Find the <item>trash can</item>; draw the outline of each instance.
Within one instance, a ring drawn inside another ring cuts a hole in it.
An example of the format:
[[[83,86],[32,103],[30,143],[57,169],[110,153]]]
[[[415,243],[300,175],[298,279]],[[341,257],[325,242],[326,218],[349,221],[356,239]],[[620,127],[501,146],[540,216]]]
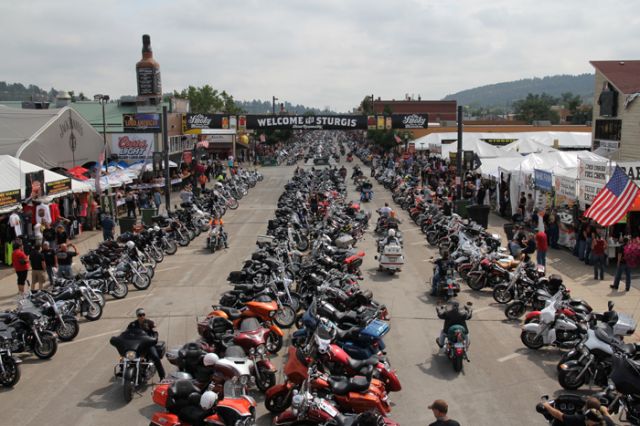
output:
[[[467,206],[467,210],[469,218],[484,227],[485,229],[488,228],[488,222],[490,210],[490,206],[478,204]]]
[[[153,222],[152,218],[154,217],[156,213],[156,209],[154,208],[142,208],[141,211],[141,219],[143,224],[147,226],[152,226]]]
[[[504,231],[506,235],[507,241],[511,241],[513,239],[514,235],[514,226],[516,226],[512,223],[505,223],[503,226]]]
[[[127,232],[133,232],[133,229],[137,221],[137,218],[123,217],[118,220],[118,221],[120,228],[120,234]]]
[[[454,205],[455,209],[455,212],[463,218],[468,218],[468,214],[467,207],[471,204],[471,200],[456,200]]]

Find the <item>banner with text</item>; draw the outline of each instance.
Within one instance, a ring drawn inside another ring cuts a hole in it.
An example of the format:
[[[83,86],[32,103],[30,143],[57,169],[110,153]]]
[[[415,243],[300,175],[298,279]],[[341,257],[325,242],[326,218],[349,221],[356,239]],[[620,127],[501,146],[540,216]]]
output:
[[[578,179],[582,181],[587,181],[597,183],[606,184],[608,179],[609,171],[609,165],[607,161],[596,161],[578,158],[579,163],[578,172]]]
[[[25,173],[25,198],[29,198],[36,199],[46,195],[45,190],[45,183],[44,170],[40,170],[35,172]]]
[[[582,209],[588,205],[592,204],[595,198],[598,193],[606,184],[595,183],[586,181],[588,182],[581,182],[580,188],[579,199]]]
[[[534,182],[535,188],[540,190],[549,192],[552,191],[553,186],[552,181],[552,173],[547,171],[538,169],[534,169]]]
[[[556,197],[568,200],[576,200],[576,180],[572,178],[564,176],[555,176],[555,187]]]
[[[112,133],[111,154],[120,159],[129,160],[143,160],[149,158],[151,158],[154,150],[154,134],[140,133],[130,133],[126,134],[122,133]]]
[[[68,178],[67,179],[63,179],[51,182],[46,182],[46,193],[50,196],[71,191],[72,187],[71,180],[72,179]]]
[[[8,191],[0,192],[0,209],[20,204],[20,190],[10,190]]]
[[[636,181],[636,183],[640,182],[640,162],[618,162],[617,164],[625,173],[630,180]]]
[[[123,126],[125,132],[152,132],[156,133],[161,131],[161,121],[160,114],[155,113],[145,114],[135,113],[137,114],[123,114]]]

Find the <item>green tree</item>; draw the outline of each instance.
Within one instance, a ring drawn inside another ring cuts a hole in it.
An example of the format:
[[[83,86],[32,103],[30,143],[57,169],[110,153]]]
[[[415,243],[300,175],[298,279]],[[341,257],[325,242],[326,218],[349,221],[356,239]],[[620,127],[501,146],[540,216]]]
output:
[[[383,110],[383,114],[386,115],[392,115],[393,113],[393,111],[390,105],[386,104],[385,103]]]
[[[397,145],[395,138],[395,132],[392,130],[379,130],[367,130],[367,138],[373,142],[373,144],[378,146],[386,151],[390,151],[394,149]]]
[[[369,115],[373,114],[373,107],[372,96],[365,96],[363,100],[361,102],[359,108],[361,112],[362,110],[362,114]]]
[[[534,121],[549,121],[556,125],[559,121],[559,114],[550,108],[557,103],[557,100],[553,97],[545,93],[541,95],[529,93],[526,98],[515,102],[514,105],[514,111],[518,120],[525,121],[530,124]]]
[[[224,91],[220,92],[209,85],[205,85],[201,87],[190,86],[180,92],[174,91],[174,96],[178,98],[188,99],[190,103],[191,111],[195,113],[201,113],[205,114],[219,112],[235,115],[244,113],[243,108],[234,100],[233,96]]]

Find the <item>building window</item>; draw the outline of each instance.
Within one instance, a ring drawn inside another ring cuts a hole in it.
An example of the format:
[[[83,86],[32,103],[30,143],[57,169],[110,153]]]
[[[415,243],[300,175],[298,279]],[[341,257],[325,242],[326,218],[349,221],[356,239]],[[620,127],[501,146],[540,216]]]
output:
[[[596,120],[595,127],[595,139],[602,140],[621,141],[621,130],[622,120]]]

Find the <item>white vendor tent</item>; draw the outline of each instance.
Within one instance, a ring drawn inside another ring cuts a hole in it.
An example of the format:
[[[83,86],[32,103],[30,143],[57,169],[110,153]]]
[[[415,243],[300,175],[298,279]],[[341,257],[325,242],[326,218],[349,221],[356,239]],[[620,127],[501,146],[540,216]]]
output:
[[[96,160],[104,148],[103,138],[83,117],[70,107],[43,110],[15,109],[0,105],[0,155],[10,155],[46,169],[50,169],[58,167],[67,169]]]
[[[540,153],[558,151],[556,149],[543,143],[532,140],[518,140],[500,148],[502,150],[506,152],[513,152],[518,153],[522,155],[533,153]]]

